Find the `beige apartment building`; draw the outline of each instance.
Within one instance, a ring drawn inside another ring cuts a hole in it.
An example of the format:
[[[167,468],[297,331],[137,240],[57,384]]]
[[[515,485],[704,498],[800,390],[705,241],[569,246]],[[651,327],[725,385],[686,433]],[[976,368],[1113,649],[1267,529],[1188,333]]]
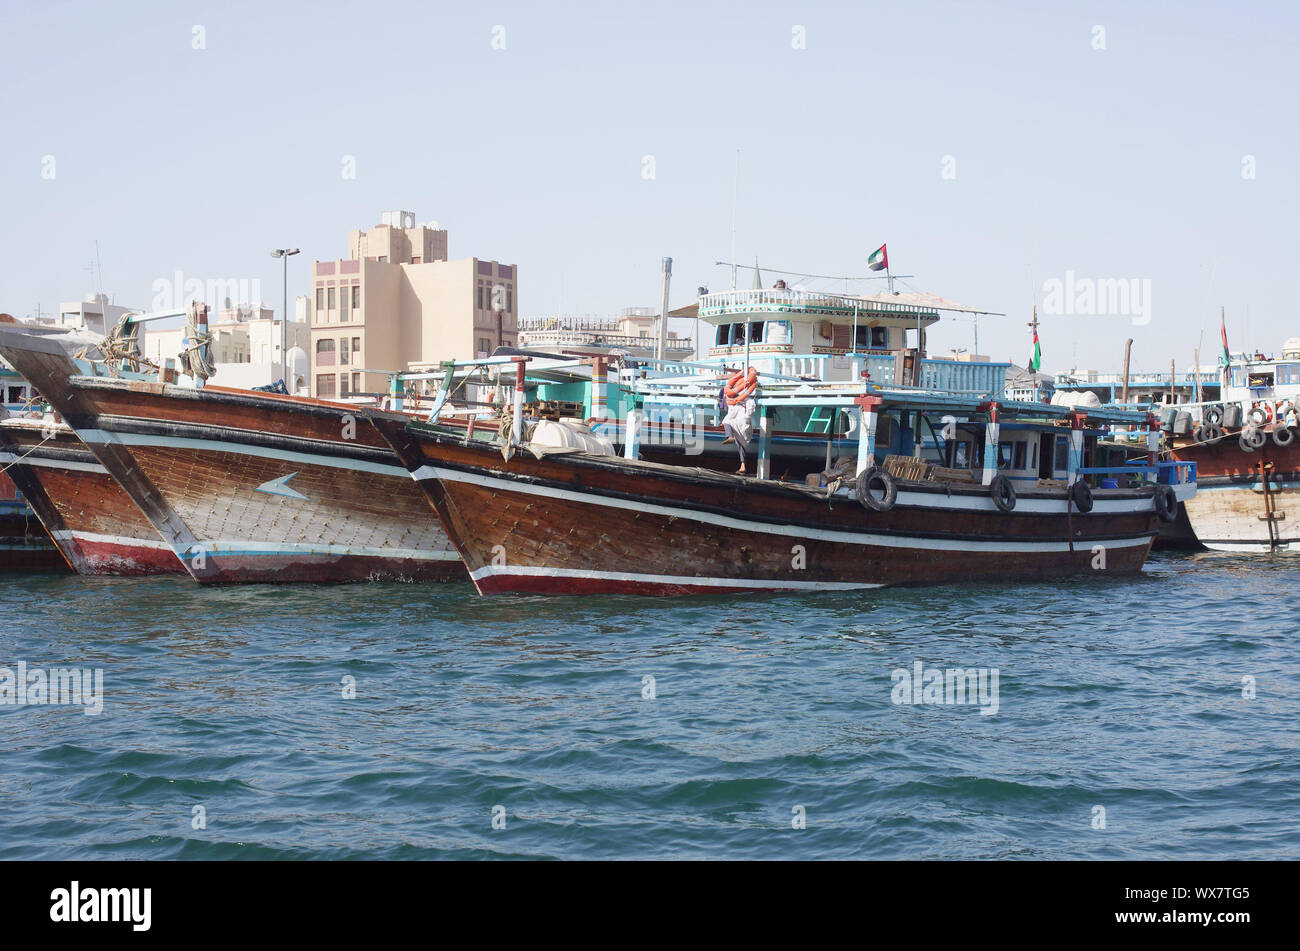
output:
[[[416,224],[411,212],[386,212],[380,224],[366,231],[349,232],[349,258],[312,263],[311,384],[311,395],[326,398],[386,391],[385,373],[406,371],[410,365],[486,356],[498,347],[518,345],[518,267],[475,258],[447,261],[447,230]]]

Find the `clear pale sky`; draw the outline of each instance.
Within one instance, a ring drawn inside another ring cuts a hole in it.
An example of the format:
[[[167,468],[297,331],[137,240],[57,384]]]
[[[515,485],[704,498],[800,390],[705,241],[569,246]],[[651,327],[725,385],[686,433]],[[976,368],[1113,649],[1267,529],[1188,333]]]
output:
[[[1151,322],[1101,315],[1040,315],[1045,368],[1117,368],[1129,335],[1139,371],[1188,365],[1199,340],[1203,363],[1218,355],[1219,305],[1226,306],[1231,346],[1272,351],[1300,330],[1294,286],[1300,234],[1299,3],[1267,3],[771,3],[502,4],[388,3],[7,3],[0,7],[0,100],[3,118],[0,310],[23,316],[95,290],[95,241],[99,241],[103,288],[118,303],[146,308],[159,277],[260,279],[263,299],[279,310],[282,278],[270,247],[300,246],[290,266],[290,296],[307,292],[307,260],[345,256],[347,230],[376,224],[381,210],[406,209],[449,228],[451,258],[474,255],[519,264],[521,313],[589,314],[658,303],[660,257],[674,257],[673,306],[688,302],[699,284],[724,290],[731,245],[732,178],[740,154],[737,256],[742,262],[827,275],[864,275],[866,254],[888,241],[891,265],[912,286],[1006,315],[980,321],[980,351],[1024,364],[1031,350],[1026,320],[1047,279],[1150,280]],[[931,352],[972,345],[970,320],[943,320],[931,337]],[[355,179],[342,175],[345,156],[355,157]]]

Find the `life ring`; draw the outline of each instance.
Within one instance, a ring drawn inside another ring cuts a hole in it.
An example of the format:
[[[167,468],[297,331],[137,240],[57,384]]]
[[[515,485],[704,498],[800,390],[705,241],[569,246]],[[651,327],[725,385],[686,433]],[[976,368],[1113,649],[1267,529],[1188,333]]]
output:
[[[744,371],[735,373],[728,381],[724,393],[729,404],[734,405],[745,402],[758,388],[758,371],[751,365],[747,376]]]
[[[1257,426],[1263,426],[1270,422],[1273,418],[1273,408],[1268,402],[1262,402],[1253,406],[1247,415],[1248,421]]]
[[[1084,480],[1080,479],[1072,483],[1068,491],[1068,498],[1073,501],[1075,507],[1080,513],[1087,514],[1093,509],[1093,498],[1090,486]]]
[[[1159,519],[1167,523],[1171,523],[1176,519],[1178,502],[1176,495],[1172,487],[1168,485],[1161,484],[1156,486],[1153,496],[1154,506]]]
[[[1289,445],[1295,440],[1295,431],[1285,426],[1279,425],[1272,432],[1272,438],[1274,443],[1279,447],[1284,447]]]
[[[1207,408],[1204,414],[1204,424],[1208,427],[1218,427],[1222,423],[1223,417],[1223,412],[1222,407],[1216,405]]]
[[[893,477],[882,469],[872,467],[859,474],[856,481],[856,492],[858,500],[867,509],[879,512],[889,511],[895,504],[897,497],[897,484]],[[882,496],[878,499],[872,492],[879,490]]]
[[[990,484],[990,492],[995,505],[1001,512],[1010,513],[1016,507],[1016,492],[1011,480],[1004,475],[998,474],[992,480]]]

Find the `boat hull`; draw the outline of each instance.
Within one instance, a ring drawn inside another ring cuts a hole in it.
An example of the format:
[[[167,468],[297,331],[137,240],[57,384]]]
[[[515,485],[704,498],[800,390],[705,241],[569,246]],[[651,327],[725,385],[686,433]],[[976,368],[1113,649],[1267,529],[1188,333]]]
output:
[[[1100,492],[1092,515],[1067,512],[1064,494],[1022,495],[1014,513],[1001,513],[983,487],[900,486],[897,504],[887,512],[866,511],[845,489],[828,500],[820,490],[693,469],[575,453],[537,457],[524,451],[504,462],[497,447],[469,444],[425,427],[398,428],[387,422],[380,427],[426,493],[461,554],[480,593],[620,593],[667,595],[728,592],[838,590],[894,585],[1054,579],[1073,575],[1130,574],[1141,570],[1157,525],[1149,489]]]
[[[1184,446],[1173,451],[1174,459],[1197,462],[1198,493],[1184,504],[1190,524],[1199,542],[1211,550],[1237,552],[1264,552],[1272,550],[1300,550],[1300,439],[1284,447],[1277,447],[1271,439],[1260,449],[1253,452],[1242,451],[1236,438],[1229,437],[1216,443]]]
[[[69,429],[48,427],[36,420],[0,420],[0,459],[11,468],[7,469],[69,565],[80,574],[125,576],[186,573],[183,565],[127,495],[94,456]]]
[[[77,376],[64,341],[0,328],[0,353],[41,391],[149,521],[194,579],[202,583],[279,582],[336,582],[370,580],[451,581],[465,578],[464,567],[419,490],[363,413],[349,406],[317,400],[210,386],[200,390],[140,381]]]

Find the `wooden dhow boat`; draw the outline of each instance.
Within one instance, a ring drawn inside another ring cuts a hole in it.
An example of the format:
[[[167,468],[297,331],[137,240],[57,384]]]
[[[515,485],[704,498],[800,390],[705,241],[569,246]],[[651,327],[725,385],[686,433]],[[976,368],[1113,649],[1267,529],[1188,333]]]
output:
[[[1222,369],[1221,400],[1168,407],[1163,420],[1168,458],[1197,464],[1199,491],[1185,506],[1188,522],[1199,543],[1212,550],[1234,552],[1267,552],[1277,550],[1300,550],[1300,424],[1300,339],[1294,338],[1286,342],[1281,356],[1233,354]]]
[[[463,565],[421,494],[366,415],[347,405],[306,398],[210,386],[193,387],[78,374],[71,355],[76,335],[38,335],[0,326],[0,353],[36,386],[130,499],[195,580],[205,583],[389,580],[454,580],[466,577]]]
[[[1088,467],[1096,439],[1109,424],[1146,425],[1147,414],[983,400],[916,389],[883,389],[867,383],[768,385],[757,401],[763,419],[780,408],[824,406],[850,411],[857,454],[839,462],[827,486],[772,481],[766,440],[759,439],[758,479],[639,460],[634,437],[622,457],[532,444],[521,408],[526,359],[520,359],[513,425],[504,437],[391,419],[374,420],[435,508],[480,592],[687,594],[711,592],[833,590],[892,585],[1055,579],[1075,575],[1136,573],[1148,554],[1159,518],[1172,518],[1179,502],[1195,494],[1195,465],[1174,462]],[[645,401],[690,403],[711,398],[711,383],[694,392],[646,383]]]
[[[68,564],[82,575],[122,575],[185,574],[185,567],[133,502],[70,427],[52,417],[36,418],[16,417],[0,420],[0,459]]]

